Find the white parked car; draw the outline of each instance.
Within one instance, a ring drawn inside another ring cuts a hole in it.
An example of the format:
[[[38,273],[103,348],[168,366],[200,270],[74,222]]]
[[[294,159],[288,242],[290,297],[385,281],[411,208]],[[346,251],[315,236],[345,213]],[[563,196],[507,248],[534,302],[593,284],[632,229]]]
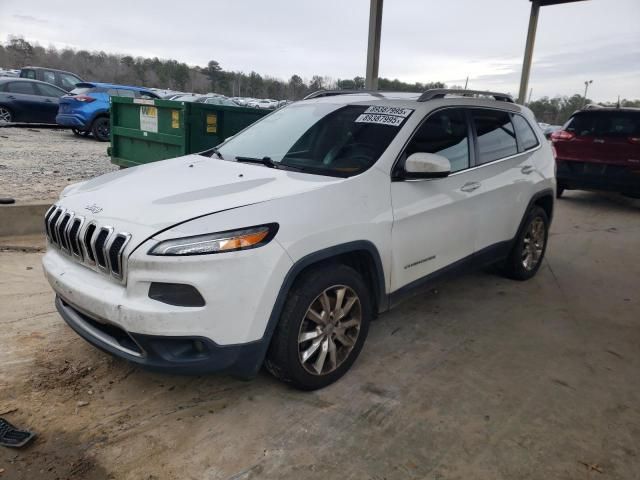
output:
[[[529,110],[512,102],[506,95],[483,92],[484,98],[454,96],[459,91],[431,90],[422,94],[354,93],[313,98],[291,104],[263,118],[213,150],[115,172],[67,187],[45,218],[48,246],[43,262],[46,275],[57,295],[56,306],[70,327],[95,346],[137,364],[177,372],[222,371],[251,378],[263,364],[277,377],[305,390],[319,388],[336,381],[351,367],[364,345],[371,320],[407,294],[454,272],[498,262],[506,275],[519,281],[532,277],[542,264],[553,208],[555,184],[553,155]]]

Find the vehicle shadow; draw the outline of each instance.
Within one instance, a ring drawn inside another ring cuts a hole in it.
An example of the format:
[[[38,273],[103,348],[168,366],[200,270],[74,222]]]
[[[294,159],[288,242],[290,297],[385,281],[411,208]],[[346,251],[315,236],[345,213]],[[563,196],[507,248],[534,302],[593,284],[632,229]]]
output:
[[[563,195],[557,202],[561,202],[578,206],[582,205],[604,210],[612,208],[622,211],[640,211],[640,199],[631,197],[616,193],[608,192],[585,191],[573,190],[571,191],[565,191]]]

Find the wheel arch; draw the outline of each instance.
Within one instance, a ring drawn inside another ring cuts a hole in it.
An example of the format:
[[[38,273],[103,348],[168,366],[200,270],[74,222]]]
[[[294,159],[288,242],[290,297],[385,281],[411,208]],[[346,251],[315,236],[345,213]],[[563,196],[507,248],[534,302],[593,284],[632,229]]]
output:
[[[334,263],[346,264],[362,274],[367,285],[373,292],[374,312],[381,312],[387,310],[389,306],[389,299],[386,293],[384,272],[380,255],[377,248],[371,241],[359,240],[329,247],[309,254],[296,261],[289,270],[283,281],[275,301],[262,338],[258,341],[261,345],[261,351],[257,356],[250,360],[252,365],[243,365],[243,371],[257,373],[263,362],[268,348],[284,307],[288,294],[298,278],[310,269],[323,265]]]

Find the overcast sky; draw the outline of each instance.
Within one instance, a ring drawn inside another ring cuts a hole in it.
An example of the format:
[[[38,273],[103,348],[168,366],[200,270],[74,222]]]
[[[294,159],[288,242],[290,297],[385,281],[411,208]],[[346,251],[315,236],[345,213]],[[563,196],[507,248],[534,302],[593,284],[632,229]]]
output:
[[[18,35],[41,44],[173,59],[203,66],[211,59],[218,60],[225,70],[252,71],[285,79],[296,73],[307,79],[316,74],[337,78],[351,78],[365,73],[369,0],[326,0],[319,2],[296,0],[232,0],[132,1],[112,0],[103,4],[77,4],[54,0],[0,0],[0,37]],[[530,8],[529,0],[387,0],[384,5],[380,65],[380,76],[411,82],[443,81],[449,85],[460,84],[469,76],[469,88],[502,90],[517,94],[518,85]],[[614,101],[617,97],[640,98],[640,0],[590,0],[573,4],[545,7],[541,10],[530,85],[534,97],[583,93],[585,80],[594,80],[588,95],[597,101]]]

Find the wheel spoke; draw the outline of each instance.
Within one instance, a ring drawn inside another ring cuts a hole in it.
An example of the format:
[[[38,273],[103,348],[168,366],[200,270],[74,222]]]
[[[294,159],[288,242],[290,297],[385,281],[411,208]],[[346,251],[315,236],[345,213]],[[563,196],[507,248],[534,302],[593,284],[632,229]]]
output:
[[[347,301],[342,310],[340,314],[339,319],[346,317],[350,312],[353,307],[357,301],[358,300],[356,296],[351,296]]]
[[[345,294],[347,289],[343,287],[337,290],[336,291],[336,301],[333,312],[334,312],[334,317],[337,317],[341,314],[342,310],[342,306],[344,299]]]
[[[346,347],[350,347],[353,346],[354,342],[351,338],[346,335],[344,331],[340,330],[336,330],[336,339]]]
[[[303,333],[299,336],[298,342],[303,343],[307,341],[312,340],[323,334],[322,329],[321,331],[318,327],[317,329]]]
[[[352,327],[358,326],[361,322],[357,319],[352,318],[348,320],[339,324],[339,326],[341,330],[345,330]]]
[[[322,326],[326,324],[326,322],[327,316],[325,312],[322,312],[322,314],[318,314],[316,311],[311,308],[308,309],[308,310],[305,318],[309,319],[317,324]]]
[[[321,304],[323,308],[325,314],[328,315],[331,311],[330,299],[329,298],[326,291],[322,293],[322,294],[319,298]]]
[[[315,371],[319,374],[321,374],[323,369],[329,348],[329,339],[325,338],[321,344],[321,349],[317,358],[314,364]]]
[[[321,337],[314,340],[310,347],[302,352],[302,362],[304,363],[317,351],[321,344],[324,338],[324,336]]]
[[[330,366],[331,370],[335,369],[337,366],[337,348],[332,338],[328,337],[329,358],[330,362]]]

